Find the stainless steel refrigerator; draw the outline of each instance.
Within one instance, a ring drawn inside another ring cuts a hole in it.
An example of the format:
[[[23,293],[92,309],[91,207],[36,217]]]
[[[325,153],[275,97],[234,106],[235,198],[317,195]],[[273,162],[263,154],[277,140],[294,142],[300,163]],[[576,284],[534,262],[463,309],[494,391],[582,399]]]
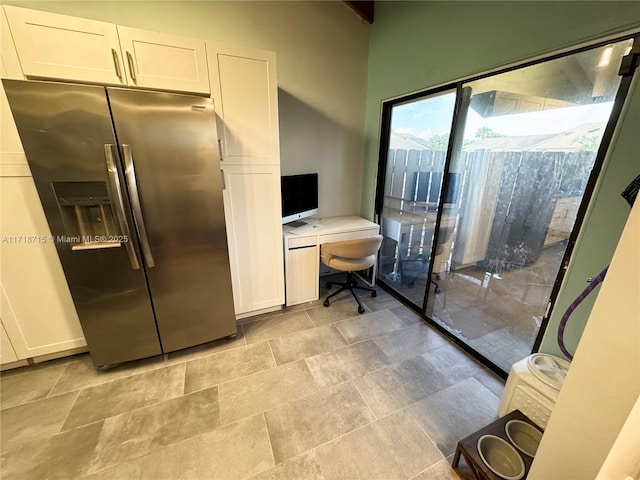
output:
[[[54,241],[95,366],[103,366],[165,353],[235,334],[236,329],[222,198],[222,180],[212,99],[187,95],[49,82],[2,80],[52,235],[47,241]]]

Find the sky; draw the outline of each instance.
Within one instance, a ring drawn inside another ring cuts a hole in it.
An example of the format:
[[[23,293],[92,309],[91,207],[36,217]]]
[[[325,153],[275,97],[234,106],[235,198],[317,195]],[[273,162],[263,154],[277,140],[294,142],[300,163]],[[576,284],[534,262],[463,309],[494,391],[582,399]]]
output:
[[[557,133],[571,129],[582,124],[596,122],[607,122],[614,102],[607,102],[598,104],[586,105],[533,112],[484,118],[473,110],[469,108],[464,138],[472,139],[479,128],[486,126],[499,133],[506,136],[535,135]],[[450,130],[455,100],[455,91],[393,107],[391,131],[395,133],[409,133],[422,138],[427,139],[436,134],[447,134]]]

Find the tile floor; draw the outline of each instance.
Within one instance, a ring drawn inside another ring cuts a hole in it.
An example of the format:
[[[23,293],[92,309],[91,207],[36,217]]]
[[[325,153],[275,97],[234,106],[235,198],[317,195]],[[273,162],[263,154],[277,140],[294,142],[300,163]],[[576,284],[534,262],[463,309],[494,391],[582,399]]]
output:
[[[368,312],[359,316],[352,298],[343,296],[326,309],[320,301],[241,321],[236,339],[227,339],[160,357],[133,362],[102,372],[95,371],[87,354],[2,373],[1,381],[1,475],[3,480],[72,479],[171,479],[315,479],[458,479],[449,465],[457,441],[494,420],[504,383],[383,291],[375,298],[363,297]]]

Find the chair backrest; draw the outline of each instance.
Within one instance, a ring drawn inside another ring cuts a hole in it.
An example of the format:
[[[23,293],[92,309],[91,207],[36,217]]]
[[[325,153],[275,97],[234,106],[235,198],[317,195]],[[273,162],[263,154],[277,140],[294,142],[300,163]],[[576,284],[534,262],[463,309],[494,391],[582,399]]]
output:
[[[450,226],[449,227],[445,227],[440,230],[438,237],[438,242],[436,248],[435,255],[439,255],[443,253],[445,244],[449,242],[454,231],[454,227]]]
[[[382,234],[370,237],[334,242],[325,243],[321,245],[321,252],[335,256],[354,259],[367,257],[371,255],[375,255],[379,249],[383,239]]]
[[[321,257],[324,263],[328,265],[332,257],[339,257],[343,259],[364,259],[375,255],[379,249],[383,239],[382,235],[377,235],[372,237],[334,242],[325,243],[321,245]],[[375,262],[375,256],[372,261]]]

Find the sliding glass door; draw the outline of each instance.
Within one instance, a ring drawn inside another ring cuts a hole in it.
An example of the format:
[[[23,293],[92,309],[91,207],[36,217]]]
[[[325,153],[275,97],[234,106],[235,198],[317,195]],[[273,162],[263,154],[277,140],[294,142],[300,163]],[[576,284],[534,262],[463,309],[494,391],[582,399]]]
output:
[[[381,248],[378,266],[378,278],[383,278],[387,285],[398,292],[417,307],[421,308],[429,282],[429,274],[438,209],[445,169],[445,159],[453,117],[456,98],[455,89],[441,93],[427,96],[405,104],[393,105],[391,113],[391,128],[385,176],[383,201],[380,216],[381,232],[384,238]]]
[[[562,275],[578,214],[587,199],[599,148],[607,129],[620,83],[619,68],[621,59],[631,48],[633,40],[621,41],[456,85],[456,89],[385,105],[388,132],[383,142],[387,154],[382,156],[383,189],[379,187],[377,209],[384,239],[377,279],[396,291],[433,322],[503,371],[530,353],[543,324],[554,289]]]

